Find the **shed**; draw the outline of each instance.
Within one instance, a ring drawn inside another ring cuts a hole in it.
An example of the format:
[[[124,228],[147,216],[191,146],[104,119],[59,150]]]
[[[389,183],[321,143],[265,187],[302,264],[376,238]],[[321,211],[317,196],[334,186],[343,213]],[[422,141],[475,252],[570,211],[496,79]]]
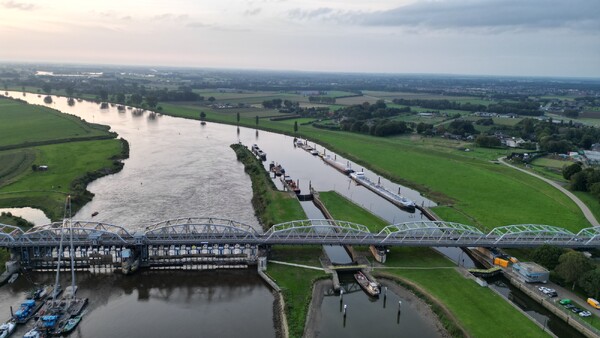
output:
[[[549,271],[545,268],[540,265],[533,262],[520,262],[513,265],[513,269],[519,276],[523,280],[528,283],[533,283],[537,282],[546,283],[549,278]]]

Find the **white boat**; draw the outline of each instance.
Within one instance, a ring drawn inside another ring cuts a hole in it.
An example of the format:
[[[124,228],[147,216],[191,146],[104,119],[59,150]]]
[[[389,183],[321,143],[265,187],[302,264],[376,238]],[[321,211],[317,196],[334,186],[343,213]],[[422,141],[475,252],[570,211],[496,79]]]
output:
[[[24,334],[23,338],[41,338],[41,334],[40,331],[37,330],[37,328],[34,328]]]
[[[350,173],[350,177],[360,184],[384,198],[400,208],[405,208],[410,210],[414,210],[416,206],[413,201],[399,194],[396,194],[388,190],[381,185],[377,184],[373,182],[364,175],[364,172],[354,172]]]
[[[14,331],[16,327],[16,323],[12,320],[0,325],[0,338],[6,338],[10,336]]]

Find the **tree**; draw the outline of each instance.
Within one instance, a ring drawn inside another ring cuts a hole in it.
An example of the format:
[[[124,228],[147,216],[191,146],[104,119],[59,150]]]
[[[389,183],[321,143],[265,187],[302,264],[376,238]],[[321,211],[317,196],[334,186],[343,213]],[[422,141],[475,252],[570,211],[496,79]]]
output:
[[[581,171],[576,173],[571,176],[571,189],[577,191],[587,191],[587,173],[583,171]]]
[[[69,97],[67,101],[68,105],[70,106],[74,106],[75,104],[75,100],[71,97]]]
[[[203,121],[205,120],[206,116],[205,112],[203,110],[200,114],[200,120]]]
[[[562,174],[565,179],[570,180],[571,177],[576,173],[580,172],[582,169],[581,165],[578,163],[574,163],[574,164],[564,167],[562,171]]]
[[[158,98],[155,96],[147,96],[146,99],[146,101],[149,107],[153,109],[157,106],[158,102]]]
[[[294,122],[294,127],[293,127],[294,129],[295,134],[298,130],[298,125],[297,121]]]
[[[574,291],[575,284],[583,275],[593,267],[588,258],[585,257],[582,253],[575,251],[570,251],[563,254],[559,257],[559,264],[555,267],[555,272],[568,283],[572,283],[572,288]]]
[[[131,103],[134,105],[138,105],[142,102],[143,98],[140,94],[132,94],[130,98]]]
[[[119,103],[125,103],[126,98],[125,94],[121,92],[116,95],[116,101]]]
[[[256,116],[255,121],[255,122],[258,127],[259,121],[259,116]]]
[[[212,103],[216,100],[213,96],[212,96],[208,98],[208,101]]]
[[[582,275],[578,282],[579,286],[590,296],[596,299],[600,296],[600,268],[596,268],[596,269],[588,271]]]
[[[47,104],[49,104],[53,102],[52,98],[51,96],[48,96],[44,97],[44,102]]]
[[[101,89],[99,93],[100,100],[104,101],[108,101],[108,99],[109,95],[107,90],[105,89]]]
[[[237,112],[236,118],[237,120],[238,125],[240,121],[240,114],[241,113]]]
[[[45,93],[49,95],[51,93],[52,89],[50,84],[48,83],[44,83],[42,87],[42,89]]]
[[[74,92],[74,90],[73,86],[70,85],[65,88],[65,92],[68,97],[73,96]]]
[[[545,244],[545,245],[539,247],[534,250],[532,254],[532,260],[537,263],[542,265],[552,271],[558,265],[560,256],[564,253],[564,250],[558,247]]]

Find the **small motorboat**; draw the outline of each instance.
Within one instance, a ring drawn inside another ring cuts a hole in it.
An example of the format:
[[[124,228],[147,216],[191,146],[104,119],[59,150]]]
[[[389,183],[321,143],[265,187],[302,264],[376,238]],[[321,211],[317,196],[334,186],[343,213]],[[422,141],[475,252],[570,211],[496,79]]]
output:
[[[98,215],[99,213],[100,212],[96,211],[92,213],[91,216],[94,217]]]
[[[81,320],[83,316],[83,314],[76,316],[67,320],[65,324],[62,328],[62,334],[67,334],[74,330]]]
[[[0,338],[6,338],[10,336],[14,331],[16,327],[16,323],[12,320],[9,321],[0,325]]]
[[[41,338],[41,332],[36,328],[31,329],[31,330],[24,334],[23,338]]]

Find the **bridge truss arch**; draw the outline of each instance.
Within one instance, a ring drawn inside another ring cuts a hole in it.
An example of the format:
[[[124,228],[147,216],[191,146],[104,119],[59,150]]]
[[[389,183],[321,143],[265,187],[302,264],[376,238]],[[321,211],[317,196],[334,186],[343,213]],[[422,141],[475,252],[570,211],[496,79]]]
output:
[[[575,234],[563,228],[548,225],[530,224],[519,224],[517,225],[512,225],[495,228],[487,234],[486,238],[496,244],[510,244],[514,245],[523,244],[556,244],[568,242],[577,236]]]
[[[71,229],[73,232],[73,240],[75,245],[86,245],[90,244],[97,245],[101,244],[114,245],[128,244],[133,236],[123,227],[106,223],[85,221],[71,221],[70,225],[65,223],[63,228],[63,222],[56,222],[33,228],[30,229],[19,237],[16,242],[20,245],[27,246],[37,245],[41,246],[46,245],[53,245],[59,242],[63,231],[65,232],[65,240],[68,241]]]
[[[204,218],[190,217],[188,218],[181,218],[160,222],[147,227],[145,233],[145,239],[150,244],[198,244],[203,242],[220,243],[253,242],[255,243],[259,242],[259,234],[254,228],[246,224],[228,219],[212,218]]]
[[[24,232],[21,229],[15,226],[0,223],[0,244],[4,245],[8,245],[14,243],[18,237],[19,238]]]
[[[382,238],[381,245],[390,244],[395,242],[412,243],[421,243],[425,244],[435,242],[445,242],[450,241],[457,244],[464,242],[475,243],[485,235],[478,229],[472,226],[452,222],[436,221],[419,221],[415,222],[407,222],[390,225],[386,227],[377,234],[377,238]]]
[[[263,235],[264,241],[269,242],[296,244],[301,244],[306,240],[313,240],[317,244],[333,244],[342,243],[346,241],[351,241],[356,244],[372,239],[373,235],[366,226],[360,224],[344,221],[321,219],[308,219],[306,220],[298,220],[277,224],[273,226]]]
[[[582,242],[587,246],[600,246],[600,226],[596,226],[594,227],[586,228],[577,233],[576,237],[577,235],[576,241],[578,241]]]

